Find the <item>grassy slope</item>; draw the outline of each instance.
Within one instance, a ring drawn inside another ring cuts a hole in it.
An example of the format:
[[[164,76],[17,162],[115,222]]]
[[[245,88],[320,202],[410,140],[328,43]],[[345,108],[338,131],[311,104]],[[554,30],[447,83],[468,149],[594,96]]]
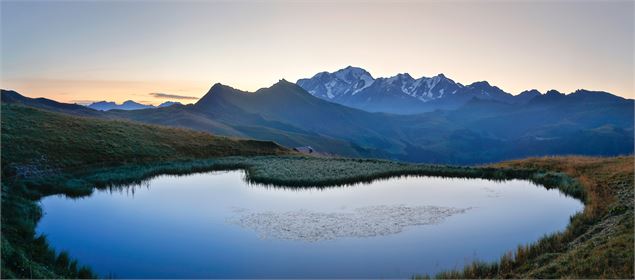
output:
[[[93,187],[107,187],[113,184],[134,182],[161,173],[181,174],[196,171],[243,168],[247,169],[250,181],[290,186],[343,184],[389,176],[413,174],[500,179],[523,178],[554,187],[583,200],[587,205],[584,214],[576,216],[565,233],[548,237],[529,247],[503,257],[500,264],[474,264],[462,272],[450,272],[438,276],[455,277],[610,277],[633,278],[633,158],[555,158],[533,159],[503,163],[495,166],[476,168],[428,165],[414,165],[376,160],[310,158],[284,155],[285,151],[269,143],[234,141],[189,131],[134,124],[126,122],[90,120],[65,116],[27,108],[2,105],[2,160],[3,166],[2,189],[2,277],[42,278],[93,276],[88,269],[81,269],[64,254],[57,255],[47,246],[45,238],[34,236],[35,226],[41,215],[41,210],[35,202],[44,195],[59,193],[82,195],[90,193]],[[86,137],[80,142],[70,141],[71,136]],[[252,154],[274,154],[275,156],[244,157]],[[22,176],[15,176],[20,168],[28,171]],[[194,143],[178,137],[199,138]],[[145,144],[149,147],[133,148]],[[197,145],[195,150],[187,145]],[[571,180],[565,173],[578,180]]]
[[[188,130],[138,124],[121,121],[111,121],[70,116],[16,105],[2,104],[2,111],[2,274],[2,278],[26,278],[89,277],[93,275],[87,268],[81,268],[64,253],[58,255],[49,248],[44,238],[35,238],[35,226],[42,214],[36,202],[41,196],[54,193],[74,193],[79,188],[86,194],[86,186],[78,185],[77,180],[63,180],[68,183],[59,184],[61,179],[68,179],[67,174],[93,168],[135,163],[139,164],[151,161],[184,160],[224,156],[255,155],[280,155],[290,153],[272,142],[230,139]]]
[[[217,137],[206,133],[183,129],[138,124],[125,121],[115,121],[87,118],[74,117],[16,105],[8,105],[2,104],[2,137],[3,147],[11,147],[2,151],[3,175],[10,175],[16,165],[22,165],[23,169],[35,163],[50,168],[64,169],[96,164],[120,164],[160,160],[187,159],[240,155],[267,155],[288,153],[285,149],[272,142],[233,139],[224,137]]]

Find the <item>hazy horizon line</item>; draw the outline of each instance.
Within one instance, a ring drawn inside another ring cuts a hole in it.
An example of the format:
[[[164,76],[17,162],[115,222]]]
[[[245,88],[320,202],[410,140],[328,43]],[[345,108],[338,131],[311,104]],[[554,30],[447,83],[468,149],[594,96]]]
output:
[[[212,82],[206,91],[202,89],[203,95],[199,97],[188,95],[184,95],[159,91],[144,93],[132,93],[125,98],[113,99],[66,99],[54,98],[43,95],[39,96],[30,94],[14,88],[2,88],[2,90],[14,91],[24,96],[32,98],[46,98],[60,102],[77,104],[85,106],[97,102],[113,102],[118,105],[128,101],[133,101],[142,104],[156,106],[168,101],[173,101],[185,104],[192,104],[179,101],[182,100],[199,100],[216,84],[227,86],[245,92],[253,93],[259,90],[268,88],[283,80],[295,84],[301,79],[309,79],[321,73],[333,73],[350,67],[362,69],[368,72],[374,80],[391,78],[399,75],[406,74],[410,75],[413,79],[430,78],[440,75],[442,75],[460,85],[465,86],[480,82],[487,82],[488,84],[514,96],[518,95],[525,91],[536,90],[542,94],[545,94],[550,91],[554,90],[560,93],[567,95],[571,94],[579,90],[583,90],[597,92],[605,92],[610,94],[616,96],[635,101],[635,97],[623,96],[607,91],[598,89],[579,88],[571,91],[566,91],[553,88],[547,89],[542,89],[533,88],[514,93],[506,90],[495,84],[490,83],[488,80],[480,80],[469,83],[463,83],[455,80],[443,73],[439,73],[434,76],[429,76],[423,75],[416,78],[407,72],[400,72],[390,76],[379,76],[375,77],[370,71],[363,67],[350,65],[345,66],[345,67],[330,71],[320,71],[309,77],[304,78],[300,78],[295,81],[280,77],[279,81],[271,83],[267,86],[258,87],[257,89],[245,89],[228,83],[218,82]],[[114,80],[85,80],[81,79],[77,80],[59,79],[24,79],[31,81],[39,80],[44,81],[60,81],[72,83],[79,82],[112,83],[151,83],[154,81],[138,81],[132,80],[128,81]],[[136,99],[131,96],[153,96],[163,101],[152,101]],[[66,93],[58,92],[57,95],[69,95]]]

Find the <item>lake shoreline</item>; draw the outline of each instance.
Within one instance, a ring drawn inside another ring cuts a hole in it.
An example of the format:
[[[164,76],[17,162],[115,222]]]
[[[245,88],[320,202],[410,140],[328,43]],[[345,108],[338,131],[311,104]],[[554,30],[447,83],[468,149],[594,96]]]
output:
[[[434,273],[466,264],[479,259],[492,261],[519,244],[533,243],[543,235],[563,231],[569,223],[569,217],[583,210],[583,203],[554,189],[548,190],[526,180],[506,180],[469,179],[426,176],[404,176],[347,186],[319,188],[266,186],[246,183],[244,170],[195,173],[182,176],[160,175],[142,183],[96,190],[90,197],[77,199],[61,196],[47,197],[40,202],[46,214],[38,224],[37,233],[46,235],[53,247],[66,249],[101,275],[112,273],[124,278],[169,278],[173,277],[236,278],[339,277],[343,278],[374,277],[407,278],[417,273]],[[129,258],[137,259],[136,266],[124,261]],[[533,208],[541,203],[542,209]],[[153,271],[152,266],[162,267]]]
[[[296,187],[300,184],[309,182],[324,186],[337,182],[341,184],[350,183],[402,175],[421,175],[493,179],[497,180],[512,179],[527,179],[549,188],[558,188],[564,193],[580,199],[584,202],[585,192],[584,186],[561,172],[547,172],[548,169],[509,167],[459,167],[428,165],[418,165],[398,163],[378,160],[332,159],[301,157],[235,157],[193,161],[180,161],[148,165],[137,164],[105,169],[98,169],[87,172],[82,172],[83,176],[71,175],[51,177],[43,181],[39,179],[30,179],[30,185],[37,186],[46,191],[46,195],[57,194],[66,194],[72,196],[80,196],[89,194],[93,187],[106,187],[113,184],[134,183],[161,174],[184,174],[203,171],[245,169],[249,181],[268,184],[281,183],[290,187]],[[341,164],[352,172],[336,179],[330,179],[321,181],[301,176],[297,173],[303,169],[302,162],[311,166],[319,166],[318,163],[327,164],[326,171],[333,172],[330,168],[334,165]],[[287,176],[268,177],[276,169],[281,164],[287,166]],[[370,169],[362,172],[351,167],[370,166]],[[576,216],[572,219],[573,223],[567,228],[568,232],[581,217]],[[544,238],[534,244],[540,244],[549,238]],[[612,160],[610,159],[595,159],[599,160]]]

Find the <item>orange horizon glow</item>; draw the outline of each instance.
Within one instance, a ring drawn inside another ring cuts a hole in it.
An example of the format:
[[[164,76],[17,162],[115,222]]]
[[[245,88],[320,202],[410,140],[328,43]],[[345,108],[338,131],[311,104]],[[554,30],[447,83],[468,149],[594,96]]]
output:
[[[85,105],[95,102],[104,101],[112,101],[118,104],[131,100],[143,104],[156,106],[166,101],[176,101],[185,104],[194,103],[206,94],[212,85],[217,82],[177,81],[107,81],[91,80],[83,81],[61,80],[47,80],[18,80],[3,84],[2,89],[15,91],[25,96],[33,98],[43,97],[66,103],[75,103]],[[279,79],[266,85],[244,88],[227,83],[223,84],[245,91],[253,92],[261,88],[270,87]],[[170,97],[155,97],[153,93],[161,93],[182,96],[178,98]],[[555,88],[545,88],[539,89],[534,87],[523,90],[537,89],[542,93]],[[580,88],[567,91],[557,90],[565,94],[569,94]],[[510,92],[504,88],[502,89],[516,96],[519,92]],[[633,96],[621,96],[625,98],[633,99]],[[160,92],[156,90],[158,88],[165,89]],[[5,84],[14,86],[12,87],[4,87]],[[471,84],[460,81],[454,80],[464,84]],[[499,86],[490,81],[491,85]],[[297,80],[286,79],[293,82]],[[589,90],[602,90],[585,88]],[[374,79],[378,77],[373,75]],[[420,76],[412,76],[417,78]],[[83,99],[77,97],[88,98]]]

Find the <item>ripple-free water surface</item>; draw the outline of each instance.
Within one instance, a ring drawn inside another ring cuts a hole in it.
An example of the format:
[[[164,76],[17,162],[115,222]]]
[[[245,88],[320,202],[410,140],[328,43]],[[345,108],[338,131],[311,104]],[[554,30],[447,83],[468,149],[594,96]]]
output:
[[[123,188],[118,191],[96,191],[89,197],[74,199],[58,196],[47,197],[40,201],[45,213],[37,228],[38,233],[45,234],[56,250],[66,250],[82,264],[90,265],[101,277],[136,278],[199,278],[350,277],[397,278],[461,267],[475,259],[493,261],[519,245],[537,241],[541,236],[565,229],[571,215],[583,209],[582,203],[555,190],[547,190],[528,181],[516,180],[498,182],[481,179],[466,179],[431,177],[398,177],[345,187],[293,189],[250,185],[244,181],[244,171],[227,171],[192,174],[184,176],[158,176],[136,188]]]

